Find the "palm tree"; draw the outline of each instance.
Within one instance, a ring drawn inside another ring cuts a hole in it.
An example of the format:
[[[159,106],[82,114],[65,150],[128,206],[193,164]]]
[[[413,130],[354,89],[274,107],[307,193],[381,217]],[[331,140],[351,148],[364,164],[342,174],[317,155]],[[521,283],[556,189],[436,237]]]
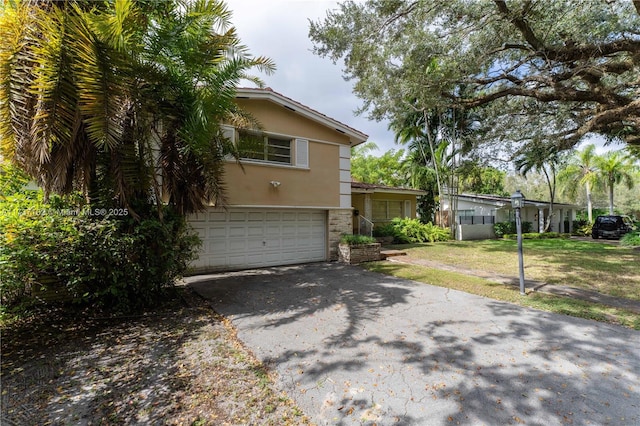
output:
[[[246,73],[253,68],[269,72],[275,67],[268,58],[250,56],[230,24],[230,11],[218,0],[150,2],[117,0],[113,2],[47,1],[8,2],[0,13],[0,146],[0,153],[29,174],[48,193],[67,193],[79,189],[92,203],[113,204],[129,207],[133,204],[166,201],[183,213],[195,212],[210,201],[221,203],[224,199],[222,169],[224,156],[232,149],[223,136],[220,125],[223,120],[245,122],[251,118],[234,107],[235,89],[242,79],[258,80]]]
[[[549,205],[549,213],[546,219],[543,232],[548,232],[550,227],[553,214],[557,185],[558,166],[562,163],[563,159],[560,153],[556,151],[553,145],[545,143],[537,138],[532,141],[515,154],[514,163],[516,170],[524,177],[532,171],[536,171],[544,176],[549,193],[550,200]]]
[[[596,148],[594,144],[588,144],[583,150],[575,152],[564,169],[559,173],[558,178],[564,185],[564,192],[574,197],[576,189],[580,186],[584,186],[586,194],[588,217],[589,222],[593,223],[592,189],[599,184],[599,176],[596,164],[598,161],[598,157],[595,151]]]
[[[469,150],[466,136],[471,132],[471,113],[450,108],[443,111],[418,109],[411,103],[411,108],[400,114],[391,122],[389,128],[395,132],[395,143],[408,144],[409,160],[415,162],[414,168],[409,166],[409,170],[416,170],[415,166],[430,168],[435,179],[438,197],[444,196],[446,184],[452,210],[457,207],[458,172],[458,164],[461,154]],[[439,209],[439,222],[443,225],[442,209]],[[451,224],[453,230],[453,220]]]
[[[609,205],[609,214],[614,215],[614,186],[622,183],[626,185],[629,189],[633,188],[634,182],[634,174],[637,170],[637,167],[630,156],[621,154],[620,152],[611,151],[604,156],[597,159],[597,165],[599,170],[599,174],[602,180],[605,184],[608,191]]]

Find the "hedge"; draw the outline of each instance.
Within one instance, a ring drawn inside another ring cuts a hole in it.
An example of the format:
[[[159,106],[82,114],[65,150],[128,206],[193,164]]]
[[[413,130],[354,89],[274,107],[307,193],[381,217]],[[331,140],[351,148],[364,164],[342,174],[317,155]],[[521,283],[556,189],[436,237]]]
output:
[[[71,301],[95,305],[111,311],[131,312],[156,303],[183,273],[196,254],[199,240],[190,230],[184,218],[165,206],[160,210],[151,206],[137,210],[140,217],[136,220],[124,209],[109,211],[97,209],[91,215],[89,210],[82,210],[78,200],[53,197],[51,202],[45,204],[40,193],[20,193],[7,197],[0,205],[0,290],[3,310],[21,309],[39,302],[40,295],[54,287],[62,289]]]

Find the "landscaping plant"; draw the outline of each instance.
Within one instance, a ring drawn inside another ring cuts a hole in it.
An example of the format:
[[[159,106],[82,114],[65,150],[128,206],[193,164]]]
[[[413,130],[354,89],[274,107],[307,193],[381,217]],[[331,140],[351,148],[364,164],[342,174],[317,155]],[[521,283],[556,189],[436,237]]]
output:
[[[392,223],[387,223],[383,224],[376,225],[373,229],[373,237],[393,237],[395,240],[397,236],[397,231],[395,227]]]
[[[421,243],[428,242],[445,241],[449,240],[450,236],[449,230],[435,225],[429,222],[425,224],[417,219],[402,218],[396,218],[391,221],[391,224],[395,231],[395,238],[398,243]]]
[[[354,235],[349,234],[345,234],[341,237],[340,244],[345,244],[353,246],[354,245],[360,245],[376,243],[375,238],[363,235],[354,234]]]
[[[199,240],[188,228],[184,218],[165,206],[161,211],[148,207],[142,219],[136,220],[124,210],[110,212],[83,208],[78,198],[53,196],[48,204],[43,201],[42,191],[31,191],[6,196],[0,206],[0,282],[2,313],[12,312],[18,315],[37,304],[46,303],[52,292],[57,291],[56,301],[76,302],[118,312],[130,312],[149,306],[164,296],[173,285],[176,278],[182,275],[195,255]]]
[[[593,225],[593,223],[587,220],[574,220],[573,223],[573,235],[580,236],[586,236],[590,238]]]
[[[631,232],[626,234],[621,238],[620,243],[621,245],[625,246],[629,246],[633,247],[640,246],[640,231],[634,231],[636,232]]]
[[[498,238],[502,238],[506,234],[515,234],[517,233],[515,221],[504,221],[506,222],[501,222],[494,224],[494,229],[495,233]],[[527,233],[531,232],[533,228],[533,224],[530,222],[526,222],[522,221],[522,232]]]

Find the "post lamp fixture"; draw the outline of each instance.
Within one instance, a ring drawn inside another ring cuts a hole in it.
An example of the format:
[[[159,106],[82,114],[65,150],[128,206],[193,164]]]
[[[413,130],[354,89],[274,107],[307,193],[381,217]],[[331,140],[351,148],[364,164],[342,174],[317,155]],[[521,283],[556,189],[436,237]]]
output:
[[[517,209],[519,209],[523,207],[525,198],[523,194],[522,195],[521,190],[517,189],[516,192],[511,195],[512,208]]]
[[[516,226],[518,250],[519,264],[519,273],[520,295],[526,295],[525,289],[524,278],[523,252],[522,239],[521,209],[524,207],[525,201],[525,196],[518,190],[511,195],[511,199],[512,207],[515,211],[516,221]]]

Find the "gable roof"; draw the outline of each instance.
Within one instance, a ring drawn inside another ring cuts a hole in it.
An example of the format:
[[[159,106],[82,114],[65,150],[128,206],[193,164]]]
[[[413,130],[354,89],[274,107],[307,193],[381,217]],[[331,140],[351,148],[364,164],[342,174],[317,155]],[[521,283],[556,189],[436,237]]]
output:
[[[349,126],[323,114],[315,110],[281,94],[269,88],[262,89],[258,88],[238,88],[236,91],[236,98],[243,99],[260,99],[269,101],[277,104],[291,111],[304,117],[348,136],[352,147],[367,141],[369,136]]]
[[[405,194],[422,195],[426,195],[426,191],[421,190],[417,189],[400,187],[394,187],[382,185],[364,183],[360,182],[352,181],[351,185],[352,193],[398,193]]]

